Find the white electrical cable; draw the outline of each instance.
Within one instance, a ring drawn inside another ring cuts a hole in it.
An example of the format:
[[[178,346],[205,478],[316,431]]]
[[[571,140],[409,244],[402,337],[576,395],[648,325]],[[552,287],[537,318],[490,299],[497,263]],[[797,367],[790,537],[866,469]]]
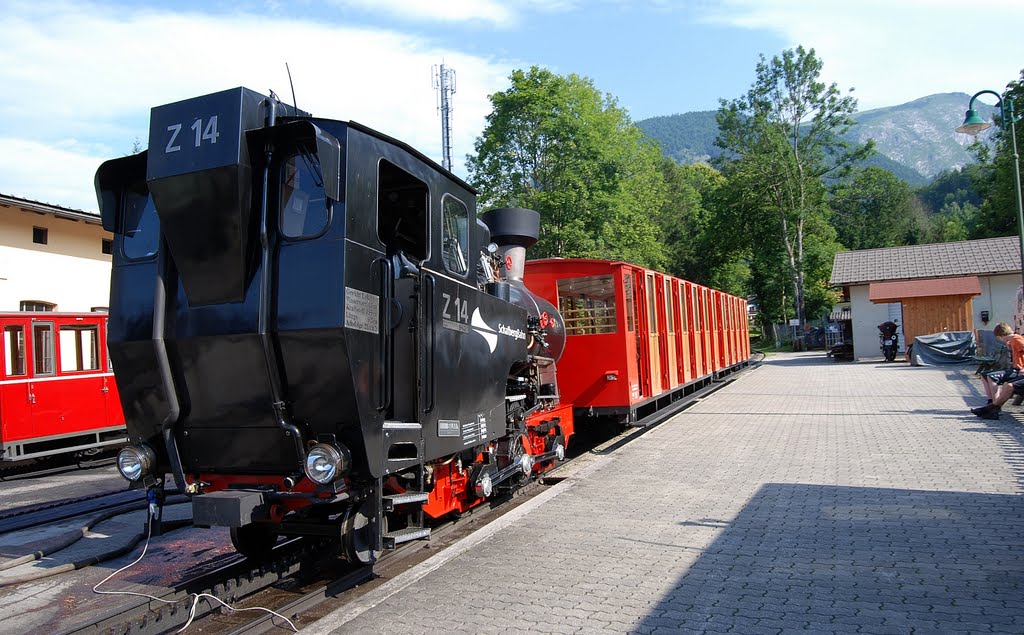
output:
[[[167,604],[175,604],[179,600],[168,600],[143,593],[128,591],[102,591],[98,588],[117,575],[133,566],[142,560],[147,552],[151,537],[152,529],[152,520],[155,512],[154,505],[151,504],[147,511],[147,534],[144,547],[139,557],[127,565],[113,572],[93,587],[93,593],[108,595],[124,595],[144,598]],[[182,633],[189,627],[195,618],[198,601],[204,597],[214,600],[231,612],[254,611],[263,611],[281,619],[286,622],[293,632],[299,632],[294,624],[286,617],[270,609],[262,607],[236,608],[230,606],[215,596],[205,593],[192,593],[193,599],[190,607],[188,619],[184,625],[177,633]]]

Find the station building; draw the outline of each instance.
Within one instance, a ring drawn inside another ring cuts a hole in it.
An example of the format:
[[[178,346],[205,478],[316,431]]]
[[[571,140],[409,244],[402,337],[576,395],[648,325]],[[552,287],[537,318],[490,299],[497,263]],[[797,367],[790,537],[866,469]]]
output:
[[[900,352],[904,353],[914,337],[947,331],[968,331],[991,330],[998,322],[1008,322],[1020,333],[1023,326],[1017,297],[1022,280],[1019,240],[1017,236],[999,238],[841,252],[834,259],[831,284],[842,289],[845,301],[836,312],[852,322],[854,359],[880,357],[878,324],[891,320],[900,325]]]
[[[111,263],[112,234],[103,230],[99,214],[82,211],[7,195],[0,193],[0,312],[17,311],[52,311],[75,312],[105,311],[108,305]]]

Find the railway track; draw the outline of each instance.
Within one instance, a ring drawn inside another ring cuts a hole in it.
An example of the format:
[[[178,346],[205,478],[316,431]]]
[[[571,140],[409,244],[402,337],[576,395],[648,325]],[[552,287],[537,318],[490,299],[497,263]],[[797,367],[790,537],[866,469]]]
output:
[[[588,444],[579,444],[565,463],[505,496],[435,529],[429,543],[413,542],[385,555],[374,567],[351,567],[338,558],[325,565],[324,543],[311,539],[292,539],[275,546],[275,557],[271,563],[259,564],[233,554],[222,566],[177,584],[152,599],[141,597],[114,608],[105,614],[57,631],[71,635],[118,633],[141,635],[172,632],[191,622],[194,631],[219,635],[258,634],[288,626],[269,613],[226,613],[219,602],[206,599],[206,594],[239,608],[266,607],[294,621],[301,628],[358,597],[496,519],[560,481],[580,456],[609,454],[741,375],[735,374],[713,384],[679,404],[644,420],[645,428],[629,428],[613,436],[594,439]],[[136,509],[145,504],[144,493],[136,490],[108,493],[82,499],[57,501],[38,508],[0,513],[0,533],[41,525],[88,513]]]

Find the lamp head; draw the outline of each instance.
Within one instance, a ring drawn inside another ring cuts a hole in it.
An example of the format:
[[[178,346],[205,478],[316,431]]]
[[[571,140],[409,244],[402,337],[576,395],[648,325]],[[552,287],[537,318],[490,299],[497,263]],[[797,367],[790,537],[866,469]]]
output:
[[[956,132],[972,135],[976,135],[992,126],[992,123],[981,118],[972,107],[966,113],[965,120],[963,124],[955,129]]]

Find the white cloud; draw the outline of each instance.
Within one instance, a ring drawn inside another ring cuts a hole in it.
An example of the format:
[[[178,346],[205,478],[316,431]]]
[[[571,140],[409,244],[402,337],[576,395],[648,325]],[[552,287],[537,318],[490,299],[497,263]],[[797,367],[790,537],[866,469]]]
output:
[[[0,192],[10,195],[53,204],[64,207],[98,213],[98,208],[92,184],[96,170],[104,160],[118,156],[113,154],[94,154],[72,142],[65,147],[18,138],[0,137]]]
[[[985,88],[1000,90],[1010,81],[1018,79],[1024,62],[1024,39],[1019,37],[1019,28],[1024,22],[1024,3],[1017,0],[975,0],[967,4],[961,0],[867,0],[809,3],[805,0],[723,0],[718,4],[705,3],[701,10],[706,21],[753,29],[764,29],[778,33],[792,47],[799,45],[814,49],[824,63],[823,78],[844,90],[853,86],[862,110],[900,103],[938,92],[972,93]],[[763,51],[767,58],[781,51]]]
[[[91,199],[92,176],[81,169],[83,164],[128,153],[135,137],[146,143],[150,107],[242,85],[266,94],[272,87],[286,102],[292,99],[284,64],[290,65],[299,107],[322,117],[358,121],[407,142],[434,159],[440,160],[440,118],[436,111],[437,99],[432,86],[431,67],[443,61],[458,74],[453,141],[457,172],[491,108],[487,95],[505,88],[512,65],[443,48],[422,39],[384,30],[363,29],[244,14],[222,16],[158,11],[105,11],[89,5],[40,3],[5,20],[5,42],[0,52],[0,85],[5,86],[5,98],[0,104],[0,150],[4,164],[19,164],[24,152],[26,170],[0,170],[0,191],[73,207]],[[57,146],[68,138],[77,140],[74,145]],[[58,158],[44,149],[59,153],[60,162],[42,163]]]
[[[515,12],[504,3],[491,0],[446,0],[440,3],[435,0],[331,0],[331,4],[341,7],[349,7],[386,14],[402,20],[441,22],[463,22],[480,21],[499,26],[508,26],[517,20]]]

